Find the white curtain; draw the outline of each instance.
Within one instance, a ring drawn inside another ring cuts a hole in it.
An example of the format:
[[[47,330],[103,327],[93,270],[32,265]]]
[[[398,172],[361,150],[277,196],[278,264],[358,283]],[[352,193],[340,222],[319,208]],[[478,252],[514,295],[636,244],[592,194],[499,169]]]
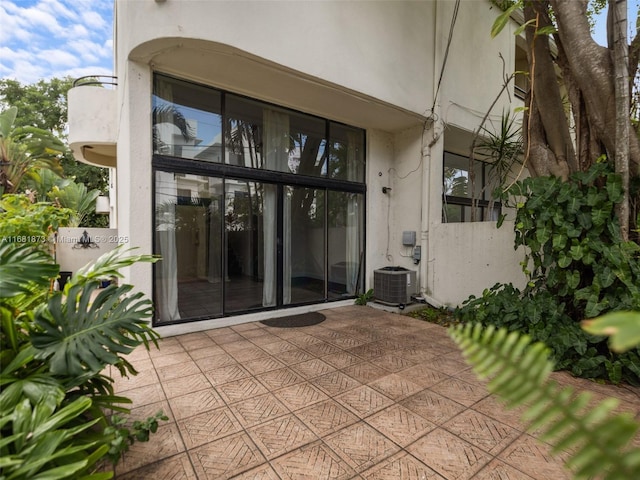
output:
[[[159,271],[157,276],[158,302],[156,306],[160,322],[180,320],[178,305],[177,258],[176,238],[175,234],[176,222],[175,210],[177,195],[177,189],[173,173],[156,171],[156,208],[157,212],[156,225],[156,232],[159,248],[159,253],[163,258],[156,267]]]
[[[358,293],[361,257],[360,246],[360,215],[358,198],[358,194],[348,194],[347,214],[346,225],[346,284],[347,294],[354,295]],[[355,133],[351,132],[347,132],[347,178],[351,181],[358,181],[358,164],[359,160],[357,150],[357,137]]]
[[[277,258],[276,251],[277,229],[277,187],[274,185],[264,184],[263,207],[264,261],[263,306],[276,306]],[[289,138],[289,119],[288,114],[265,108],[263,112],[263,141],[264,169],[286,172],[288,168]],[[284,256],[284,303],[290,303],[291,270],[290,265],[290,225],[285,221],[283,239],[285,247]],[[285,212],[289,211],[285,204]]]

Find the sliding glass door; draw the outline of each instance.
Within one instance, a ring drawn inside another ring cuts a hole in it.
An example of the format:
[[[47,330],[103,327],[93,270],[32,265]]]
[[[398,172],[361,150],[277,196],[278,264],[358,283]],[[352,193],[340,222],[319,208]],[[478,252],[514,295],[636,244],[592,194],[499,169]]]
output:
[[[166,324],[353,297],[362,292],[364,273],[364,130],[208,87],[158,74],[154,78],[153,117],[153,163],[155,183],[155,253],[163,258],[154,267],[155,324]]]
[[[234,180],[225,181],[225,201],[226,211],[225,218],[226,250],[217,253],[225,259],[227,282],[225,286],[225,311],[231,313],[259,309],[276,305],[277,275],[277,258],[276,243],[277,221],[277,189],[275,185],[257,182]]]

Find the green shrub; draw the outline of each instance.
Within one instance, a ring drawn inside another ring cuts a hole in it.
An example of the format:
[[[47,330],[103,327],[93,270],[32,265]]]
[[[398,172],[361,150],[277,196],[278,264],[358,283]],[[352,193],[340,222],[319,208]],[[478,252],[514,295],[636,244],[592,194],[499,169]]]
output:
[[[111,478],[112,472],[98,472],[97,463],[105,457],[116,461],[134,439],[145,440],[157,427],[157,420],[167,417],[159,415],[133,425],[133,432],[122,431],[119,420],[107,416],[108,411],[128,412],[125,406],[131,400],[114,395],[113,379],[104,373],[107,366],[114,366],[122,375],[136,375],[135,369],[124,356],[140,345],[149,346],[158,336],[148,325],[147,320],[151,314],[151,302],[139,293],[132,293],[131,285],[109,286],[93,298],[101,278],[121,277],[118,270],[139,261],[156,261],[152,256],[125,256],[121,247],[109,252],[92,264],[80,270],[66,283],[64,292],[50,291],[50,285],[60,269],[48,254],[34,245],[2,242],[0,246],[0,417],[0,456],[1,478],[26,480],[76,478],[97,480]]]
[[[497,285],[483,293],[481,298],[470,297],[454,314],[463,322],[479,322],[522,332],[547,345],[557,369],[567,369],[577,376],[609,380],[616,383],[623,381],[640,385],[640,349],[636,347],[624,353],[617,354],[610,351],[604,337],[588,334],[580,328],[579,322],[608,312],[626,310],[640,310],[640,247],[636,242],[622,240],[618,223],[614,215],[615,204],[622,199],[621,181],[606,163],[597,163],[588,171],[575,174],[566,183],[555,177],[529,178],[515,184],[510,197],[503,195],[503,200],[507,205],[514,197],[525,200],[516,204],[515,248],[523,247],[526,253],[522,266],[528,280],[527,286],[523,292],[511,285]]]
[[[498,284],[484,292],[481,298],[471,297],[454,312],[455,318],[464,323],[477,322],[513,331],[519,331],[530,336],[532,340],[545,343],[549,349],[556,368],[569,371],[574,375],[587,378],[606,379],[615,383],[623,381],[635,385],[640,385],[640,349],[636,348],[623,353],[611,352],[604,337],[590,334],[580,328],[580,323],[572,319],[567,312],[565,304],[558,302],[558,298],[546,290],[535,292],[530,288],[522,292],[510,284],[504,285]]]

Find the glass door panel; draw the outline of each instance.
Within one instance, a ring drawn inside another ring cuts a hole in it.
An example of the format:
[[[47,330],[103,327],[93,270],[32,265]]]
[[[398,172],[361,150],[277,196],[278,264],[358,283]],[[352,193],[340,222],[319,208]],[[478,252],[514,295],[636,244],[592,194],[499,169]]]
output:
[[[328,280],[329,298],[358,295],[362,292],[364,269],[364,256],[363,219],[364,195],[345,192],[328,191],[328,254],[329,276]]]
[[[285,188],[283,233],[284,245],[283,259],[284,263],[284,271],[283,304],[289,304],[304,303],[323,300],[325,296],[325,259],[324,190],[289,186]]]
[[[220,251],[222,240],[222,180],[204,176],[156,171],[155,253],[163,258],[155,265],[157,322],[164,323],[191,318],[217,317],[223,314]]]
[[[258,182],[235,180],[226,180],[225,199],[226,263],[227,279],[225,291],[225,312],[245,311],[276,305],[277,254],[276,247],[277,217],[277,186]]]

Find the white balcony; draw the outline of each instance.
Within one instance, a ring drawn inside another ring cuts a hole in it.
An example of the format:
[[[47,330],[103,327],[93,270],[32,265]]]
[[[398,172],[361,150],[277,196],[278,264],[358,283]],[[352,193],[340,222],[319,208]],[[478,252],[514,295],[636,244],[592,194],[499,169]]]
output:
[[[68,124],[69,128],[68,141],[74,157],[79,161],[101,167],[116,167],[116,151],[117,117],[116,113],[117,97],[115,78],[109,77],[89,77],[88,81],[81,82],[76,81],[68,93]]]

